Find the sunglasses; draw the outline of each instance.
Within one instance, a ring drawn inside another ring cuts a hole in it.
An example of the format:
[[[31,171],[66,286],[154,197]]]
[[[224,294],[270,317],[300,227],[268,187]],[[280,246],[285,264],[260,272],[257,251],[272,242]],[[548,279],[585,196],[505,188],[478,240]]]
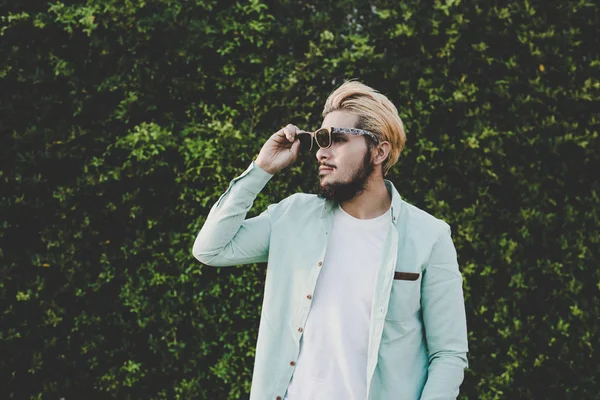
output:
[[[321,128],[314,132],[299,132],[296,136],[300,141],[300,151],[302,152],[311,151],[313,147],[313,142],[316,142],[319,147],[325,149],[331,147],[332,143],[332,134],[348,134],[356,136],[361,135],[365,135],[369,137],[377,144],[380,142],[376,135],[369,131],[355,128],[341,128],[331,127],[329,128]]]

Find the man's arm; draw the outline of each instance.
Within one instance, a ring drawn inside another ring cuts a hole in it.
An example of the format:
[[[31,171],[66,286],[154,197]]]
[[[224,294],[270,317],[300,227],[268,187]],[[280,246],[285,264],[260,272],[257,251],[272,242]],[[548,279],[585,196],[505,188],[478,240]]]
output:
[[[274,174],[296,160],[300,147],[300,140],[295,140],[296,134],[300,131],[296,126],[289,124],[272,135],[263,146],[256,160],[243,174],[231,181],[229,188],[219,199],[212,208],[203,227],[196,238],[192,252],[195,257],[204,264],[214,266],[227,266],[267,261],[271,229],[271,219],[269,214],[274,206],[270,206],[267,210],[257,217],[245,220],[246,215],[258,194]]]
[[[467,354],[468,350],[466,318],[462,285],[462,278],[458,268],[456,251],[451,238],[450,228],[446,223],[446,227],[441,234],[433,248],[430,258],[423,272],[421,299],[424,325],[429,356],[428,377],[420,400],[439,400],[456,399],[459,393],[459,389],[464,377],[464,371],[468,366]]]
[[[205,223],[197,236],[193,246],[193,255],[204,264],[214,266],[229,266],[249,263],[266,262],[268,254],[268,247],[271,229],[268,209],[256,217],[245,220],[246,214],[250,209],[257,195],[270,179],[273,176],[260,168],[253,162],[250,167],[240,176],[232,180],[227,190],[212,207]]]

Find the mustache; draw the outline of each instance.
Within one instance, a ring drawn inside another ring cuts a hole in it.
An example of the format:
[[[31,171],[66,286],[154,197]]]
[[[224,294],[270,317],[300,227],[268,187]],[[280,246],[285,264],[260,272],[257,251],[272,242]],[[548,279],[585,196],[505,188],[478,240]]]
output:
[[[324,166],[330,168],[336,168],[335,166],[330,164],[324,163],[319,163],[319,167]]]

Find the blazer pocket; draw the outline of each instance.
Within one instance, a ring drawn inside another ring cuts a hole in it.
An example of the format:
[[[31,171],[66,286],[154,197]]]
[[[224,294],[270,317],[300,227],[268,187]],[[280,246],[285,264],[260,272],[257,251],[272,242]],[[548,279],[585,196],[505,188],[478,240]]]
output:
[[[419,273],[405,272],[401,272],[395,271],[394,275],[394,279],[397,280],[415,281],[419,279],[420,275]]]
[[[401,272],[395,271],[392,285],[388,310],[385,320],[397,322],[408,321],[414,319],[420,308],[421,273]]]

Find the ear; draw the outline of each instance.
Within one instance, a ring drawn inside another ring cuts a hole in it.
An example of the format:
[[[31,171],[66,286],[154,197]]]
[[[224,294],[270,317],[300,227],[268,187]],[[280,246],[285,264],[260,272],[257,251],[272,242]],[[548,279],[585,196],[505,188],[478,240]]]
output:
[[[379,143],[373,150],[372,152],[373,162],[375,166],[383,164],[388,157],[391,149],[391,146],[389,142],[385,141]]]

